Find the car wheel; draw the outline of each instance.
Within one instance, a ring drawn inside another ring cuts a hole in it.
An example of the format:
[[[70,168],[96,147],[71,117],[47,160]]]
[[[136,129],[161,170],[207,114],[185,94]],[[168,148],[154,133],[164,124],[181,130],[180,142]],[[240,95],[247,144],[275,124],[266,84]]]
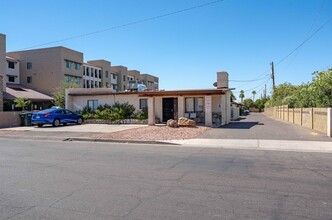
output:
[[[83,118],[79,118],[77,121],[77,124],[80,125],[83,123]]]
[[[42,124],[37,124],[38,127],[42,127],[44,125]]]
[[[56,127],[58,127],[60,124],[60,120],[59,119],[55,119],[53,122],[53,126]]]

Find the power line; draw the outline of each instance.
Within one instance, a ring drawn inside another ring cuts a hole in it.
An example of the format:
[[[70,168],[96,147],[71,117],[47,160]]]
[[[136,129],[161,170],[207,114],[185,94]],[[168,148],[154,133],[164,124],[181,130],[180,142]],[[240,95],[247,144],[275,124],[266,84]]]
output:
[[[228,80],[231,82],[250,82],[259,81],[267,78],[267,76],[262,78],[257,79],[247,80]]]
[[[267,80],[255,87],[247,90],[244,90],[244,92],[252,91],[267,83],[272,79],[270,78],[267,79]],[[235,93],[241,93],[239,92],[232,92]]]
[[[279,65],[281,63],[285,60],[296,51],[300,48],[306,43],[315,35],[327,25],[332,19],[332,17],[331,17],[317,29],[299,45],[287,55],[282,59],[275,64],[275,65]]]
[[[104,29],[91,32],[66,38],[65,38],[58,40],[40,44],[28,47],[21,49],[22,50],[38,47],[56,43],[70,40],[100,33],[108,31],[122,28],[139,24],[154,20],[160,19],[166,17],[178,14],[197,9],[208,6],[214,4],[224,1],[225,0],[216,0],[210,2],[198,5],[183,9],[155,16],[135,21],[115,26]]]

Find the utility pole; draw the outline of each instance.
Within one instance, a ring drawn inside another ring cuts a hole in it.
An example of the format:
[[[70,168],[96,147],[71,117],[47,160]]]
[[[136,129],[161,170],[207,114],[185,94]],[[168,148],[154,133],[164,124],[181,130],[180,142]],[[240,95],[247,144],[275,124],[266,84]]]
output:
[[[266,85],[265,83],[264,95],[264,99],[266,99]]]
[[[272,69],[272,76],[271,74],[273,86],[273,91],[275,88],[275,81],[274,68],[274,64],[272,61],[271,65]]]

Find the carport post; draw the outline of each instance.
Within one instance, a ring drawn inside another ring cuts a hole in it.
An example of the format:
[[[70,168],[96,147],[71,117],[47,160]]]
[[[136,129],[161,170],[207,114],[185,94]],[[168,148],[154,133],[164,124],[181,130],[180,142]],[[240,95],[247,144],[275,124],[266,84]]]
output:
[[[148,125],[155,125],[155,101],[154,97],[149,97],[148,100]]]

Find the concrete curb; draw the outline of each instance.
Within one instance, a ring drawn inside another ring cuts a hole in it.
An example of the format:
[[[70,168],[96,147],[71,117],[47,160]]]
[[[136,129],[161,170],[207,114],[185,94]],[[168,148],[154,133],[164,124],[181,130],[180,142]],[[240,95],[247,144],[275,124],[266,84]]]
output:
[[[94,142],[105,142],[122,143],[128,143],[145,144],[154,144],[171,145],[181,145],[177,143],[176,143],[160,141],[153,141],[135,140],[127,140],[115,139],[97,138],[87,138],[74,137],[70,138],[67,138],[62,141],[77,141]]]

